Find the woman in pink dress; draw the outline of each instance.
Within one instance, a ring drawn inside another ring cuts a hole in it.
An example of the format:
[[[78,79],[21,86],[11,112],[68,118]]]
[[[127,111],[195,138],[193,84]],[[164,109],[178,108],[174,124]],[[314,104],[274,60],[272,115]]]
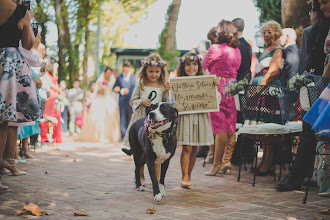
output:
[[[208,69],[211,75],[216,75],[220,80],[219,92],[221,94],[220,111],[210,113],[210,116],[213,133],[215,133],[215,152],[213,165],[210,171],[204,174],[210,176],[214,176],[218,173],[224,173],[231,168],[231,163],[222,163],[223,158],[226,146],[232,146],[231,142],[235,141],[236,123],[236,117],[237,113],[234,98],[224,96],[224,84],[226,84],[236,80],[237,73],[242,59],[238,48],[239,44],[239,40],[237,38],[237,29],[230,21],[222,20],[218,25],[218,44],[212,44],[204,58],[204,61],[202,65],[204,70]]]

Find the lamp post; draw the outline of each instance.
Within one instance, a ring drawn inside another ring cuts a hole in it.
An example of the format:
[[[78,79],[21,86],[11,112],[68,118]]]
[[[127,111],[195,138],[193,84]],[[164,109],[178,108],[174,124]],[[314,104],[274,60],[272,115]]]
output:
[[[264,40],[262,34],[261,36],[261,32],[260,30],[256,32],[254,36],[256,44],[256,46],[257,46],[259,50],[259,55],[260,53],[260,49],[263,48],[264,48]]]

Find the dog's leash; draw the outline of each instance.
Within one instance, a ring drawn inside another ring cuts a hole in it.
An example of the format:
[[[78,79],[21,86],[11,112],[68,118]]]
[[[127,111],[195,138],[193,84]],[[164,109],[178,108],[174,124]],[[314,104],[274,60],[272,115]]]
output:
[[[149,98],[152,102],[157,96],[157,95],[156,91],[154,91],[150,92],[150,94],[148,96],[148,100]],[[154,94],[154,98],[153,96]]]
[[[149,98],[152,102],[157,96],[157,95],[156,91],[151,91],[149,95],[148,96],[148,100]],[[146,108],[146,116],[148,114],[149,110],[152,105],[152,104]],[[154,94],[154,98],[153,96]]]

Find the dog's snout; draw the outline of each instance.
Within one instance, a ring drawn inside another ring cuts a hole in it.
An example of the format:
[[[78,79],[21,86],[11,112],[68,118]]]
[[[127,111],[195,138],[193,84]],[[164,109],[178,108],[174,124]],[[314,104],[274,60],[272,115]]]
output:
[[[149,114],[149,117],[153,119],[154,117],[155,119],[156,113],[151,111]]]

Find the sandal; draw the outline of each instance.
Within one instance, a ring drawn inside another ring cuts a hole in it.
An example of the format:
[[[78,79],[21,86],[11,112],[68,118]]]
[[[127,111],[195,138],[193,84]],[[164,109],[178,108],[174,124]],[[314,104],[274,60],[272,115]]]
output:
[[[181,183],[181,187],[185,189],[190,189],[191,183],[189,186],[189,181],[182,181]]]

